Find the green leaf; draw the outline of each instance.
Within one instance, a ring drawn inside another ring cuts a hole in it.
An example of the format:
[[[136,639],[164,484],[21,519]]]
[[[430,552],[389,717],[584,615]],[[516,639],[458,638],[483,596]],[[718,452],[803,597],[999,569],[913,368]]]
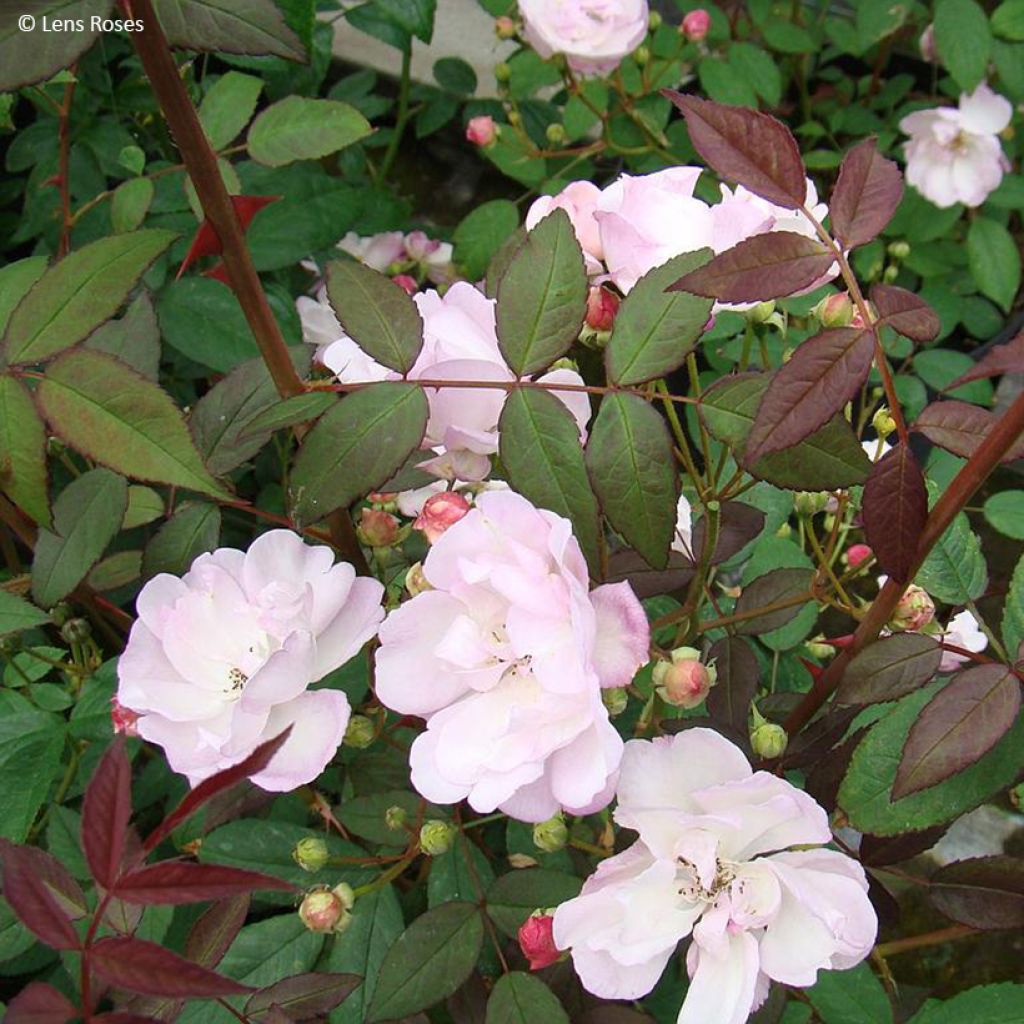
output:
[[[792,54],[811,53],[816,46],[813,36],[803,27],[785,19],[772,17],[762,27],[765,42],[769,47],[782,53]]]
[[[251,434],[266,434],[281,429],[312,421],[318,418],[337,403],[338,397],[335,393],[328,391],[310,391],[275,403],[258,414],[248,421],[241,436],[245,437]]]
[[[380,969],[377,987],[366,1016],[367,1024],[404,1017],[435,1004],[456,990],[471,973],[481,950],[484,931],[480,910],[475,904],[464,902],[450,902],[431,909],[415,920],[390,948]]]
[[[577,338],[586,313],[587,279],[582,251],[569,218],[564,210],[556,209],[538,223],[512,258],[498,286],[496,314],[496,324],[499,346],[510,368],[519,376],[542,370],[563,355]]]
[[[0,804],[0,837],[24,843],[30,827],[44,801],[59,770],[65,739],[63,719],[49,712],[25,711],[0,715],[0,790],[5,795]]]
[[[365,494],[388,481],[423,440],[428,416],[428,403],[422,389],[413,384],[402,382],[383,382],[370,385],[348,395],[318,421],[300,448],[289,483],[294,519],[307,523],[317,521],[336,509],[347,507]]]
[[[824,1024],[884,1024],[893,1020],[892,1008],[884,988],[866,963],[862,963],[849,970],[824,970],[819,972],[814,986],[806,990],[806,994]]]
[[[289,96],[267,108],[255,119],[248,133],[249,154],[252,159],[267,166],[278,167],[300,160],[318,159],[348,146],[369,134],[371,130],[369,123],[355,108],[341,101]]]
[[[154,7],[169,42],[174,46],[186,49],[250,55],[273,55],[296,61],[306,61],[307,54],[298,36],[290,29],[273,0],[154,0]]]
[[[745,75],[739,72],[732,60],[728,61],[709,56],[703,58],[698,65],[698,76],[702,92],[715,102],[756,108],[758,104],[755,90]]]
[[[852,827],[860,831],[884,836],[924,829],[953,819],[980,804],[1015,781],[1024,766],[1024,716],[985,756],[947,781],[892,802],[890,794],[909,730],[923,707],[934,695],[942,684],[937,682],[924,687],[895,704],[870,730],[856,749],[838,795],[838,804],[846,812]]]
[[[206,502],[187,502],[179,507],[174,514],[157,532],[145,547],[142,562],[142,575],[148,579],[162,572],[180,575],[188,569],[196,557],[217,547],[220,535],[221,515],[218,505]]]
[[[424,325],[417,307],[405,290],[382,273],[354,260],[337,260],[327,266],[327,294],[336,316],[347,334],[366,352],[378,362],[404,375],[411,370],[422,348]]]
[[[1004,608],[1002,623],[1002,638],[1011,658],[1018,656],[1024,642],[1024,557],[1022,557],[1015,569],[1010,583]]]
[[[993,495],[986,500],[983,509],[984,517],[990,525],[1005,536],[1018,540],[1024,540],[1024,494],[1019,490],[1014,491],[1006,491]]]
[[[598,416],[592,426],[586,452],[586,464],[591,483],[605,515],[613,527],[655,568],[665,568],[674,534],[679,475],[675,472],[671,438],[664,420],[652,406],[636,395],[608,394],[602,400]]]
[[[255,110],[264,83],[259,78],[236,71],[230,71],[219,77],[203,98],[199,111],[200,120],[213,149],[220,150],[233,141],[249,122]]]
[[[911,1019],[910,1024],[983,1024],[1019,1024],[1024,1018],[1024,985],[1007,982],[974,987],[941,1002],[931,1000]]]
[[[915,582],[934,597],[951,605],[963,605],[980,597],[988,587],[988,573],[979,538],[971,529],[967,514],[960,512],[929,553],[917,574]],[[940,492],[935,482],[929,482],[929,506],[934,505]]]
[[[32,591],[34,599],[44,607],[51,607],[74,589],[103,554],[107,546],[120,529],[127,505],[127,485],[124,478],[106,469],[97,468],[78,477],[61,492],[54,504],[54,533],[43,529],[38,536],[32,570]]]
[[[48,615],[21,598],[4,590],[0,590],[0,636],[4,636],[46,624],[51,620]]]
[[[11,316],[2,349],[9,362],[28,363],[43,361],[74,345],[115,313],[146,269],[174,241],[175,233],[165,230],[150,229],[103,238],[76,250],[47,270],[33,286]]]
[[[164,391],[113,357],[81,348],[63,355],[51,365],[36,394],[42,411],[55,432],[83,454],[135,479],[172,484],[221,498],[231,497],[207,471],[193,443],[180,411]]]
[[[967,254],[970,271],[980,291],[999,305],[1008,314],[1021,283],[1021,259],[1019,250],[1011,234],[1001,223],[986,217],[977,217],[971,221],[967,237]]]
[[[893,0],[860,0],[856,8],[856,25],[862,49],[867,49],[899,29],[905,22],[909,13],[910,6],[909,2],[893,2]]]
[[[44,254],[19,260],[0,268],[0,336],[5,331],[11,313],[18,303],[46,270],[47,262]]]
[[[707,249],[678,256],[645,274],[631,290],[619,308],[605,355],[605,361],[609,382],[621,385],[638,384],[666,374],[680,366],[699,338],[710,316],[713,300],[677,291],[667,293],[666,288],[708,261],[710,253]]]
[[[40,525],[49,526],[50,520],[46,455],[46,430],[27,389],[18,379],[8,375],[0,375],[0,490],[8,495],[12,501]]]
[[[982,7],[973,0],[938,0],[935,9],[934,26],[936,46],[942,63],[964,92],[972,92],[984,78],[991,50],[992,41],[987,17]]]
[[[134,178],[126,181],[117,187],[112,198],[110,211],[112,227],[115,233],[120,234],[133,231],[139,227],[145,219],[154,196],[155,186],[150,178]]]
[[[143,291],[133,301],[120,319],[108,321],[92,333],[84,343],[85,347],[111,355],[135,369],[145,377],[155,381],[158,376],[160,356],[160,332],[153,306],[148,292]]]
[[[433,66],[433,75],[435,79],[442,88],[463,95],[470,96],[475,93],[477,86],[477,76],[472,66],[460,58],[456,57],[445,57],[435,62]]]
[[[769,107],[776,107],[781,100],[783,84],[778,64],[764,49],[747,42],[734,42],[729,47],[729,65],[735,74],[742,75],[754,90]]]
[[[534,504],[570,519],[576,538],[594,574],[598,567],[599,520],[597,503],[588,478],[577,424],[569,410],[552,394],[543,390],[526,388],[513,391],[507,399],[500,418],[500,456],[511,486]]]
[[[578,895],[581,887],[581,880],[571,875],[539,868],[511,871],[499,877],[488,890],[486,902],[488,915],[497,927],[510,936],[515,936],[523,923],[535,910],[556,906]]]
[[[458,832],[450,850],[444,854],[432,858],[428,883],[428,906],[433,907],[458,900],[479,904],[488,888],[494,880],[494,873],[487,858],[477,846],[466,838],[464,833]]]
[[[515,231],[519,224],[518,208],[510,200],[496,199],[477,206],[458,224],[453,233],[454,249],[454,260],[469,280],[477,280],[483,277],[491,259],[508,237]]]
[[[494,987],[488,1000],[486,1013],[485,1024],[569,1024],[569,1018],[557,997],[540,979],[524,972],[514,971],[502,976]]]
[[[122,525],[122,529],[128,530],[154,521],[163,517],[165,510],[165,506],[163,498],[159,493],[151,488],[140,485],[133,485],[128,487],[128,504]]]
[[[86,578],[87,583],[92,589],[102,593],[120,588],[140,578],[143,552],[137,549],[129,549],[115,552],[104,558],[91,569]]]
[[[1004,0],[993,12],[991,16],[991,28],[996,35],[1004,39],[1015,42],[1024,41],[1024,0]]]

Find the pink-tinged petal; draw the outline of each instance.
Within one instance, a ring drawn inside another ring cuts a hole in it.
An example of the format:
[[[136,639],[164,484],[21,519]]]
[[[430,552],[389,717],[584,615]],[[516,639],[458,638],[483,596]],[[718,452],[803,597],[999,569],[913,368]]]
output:
[[[350,716],[350,709],[346,695],[336,690],[323,689],[304,693],[286,704],[276,706],[270,713],[262,739],[271,739],[291,725],[293,731],[266,768],[251,779],[254,784],[271,791],[289,791],[312,781],[323,772],[341,744]]]
[[[413,743],[409,755],[412,785],[419,794],[432,802],[440,804],[452,804],[457,803],[466,797],[470,790],[471,786],[454,783],[443,776],[438,764],[437,757],[440,739],[440,731],[428,729],[420,734]]]
[[[560,810],[560,805],[551,792],[550,783],[545,775],[530,783],[521,787],[508,799],[499,805],[499,809],[510,817],[528,823],[538,823],[547,820]]]
[[[606,584],[596,588],[590,595],[596,615],[596,632],[593,663],[602,687],[623,687],[631,682],[635,674],[649,659],[650,631],[646,614],[628,582]]]
[[[587,441],[587,428],[592,412],[589,394],[583,391],[567,390],[552,390],[552,394],[566,406],[576,421],[582,444]],[[537,378],[538,382],[549,385],[564,384],[579,386],[585,383],[579,373],[567,368],[560,368],[544,374]]]
[[[253,542],[246,553],[242,577],[242,582],[249,599],[256,599],[265,594],[267,590],[281,585],[285,581],[292,586],[297,586],[328,571],[335,561],[331,548],[324,545],[307,545],[298,534],[290,530],[278,529],[262,534]]]
[[[384,588],[377,580],[366,577],[358,577],[352,583],[344,604],[331,621],[325,624],[316,639],[316,657],[311,678],[317,680],[349,661],[377,632],[384,617],[382,602]]]
[[[275,705],[291,701],[305,691],[311,681],[316,654],[315,639],[309,631],[297,631],[286,638],[283,647],[271,655],[262,667],[247,681],[239,684],[241,694],[240,703],[245,712],[255,713]]]
[[[595,718],[594,724],[566,746],[556,751],[550,759],[550,774],[552,791],[561,805],[568,808],[590,806],[595,798],[609,791],[609,779],[617,773],[623,750],[623,743],[618,733],[606,719]]]
[[[986,83],[982,82],[976,88],[972,94],[961,94],[959,102],[960,123],[966,131],[980,135],[995,135],[1004,130],[1011,121],[1013,110],[1012,104],[1004,97],[994,92]]]
[[[676,1024],[745,1024],[753,1007],[759,974],[758,946],[754,936],[747,932],[727,933],[727,948],[722,956],[714,956],[695,942],[687,963],[691,970],[691,980]]]
[[[139,618],[157,638],[162,638],[163,626],[168,616],[172,611],[177,601],[188,593],[188,588],[181,579],[166,573],[162,573],[155,576],[145,584],[136,599],[136,611]]]

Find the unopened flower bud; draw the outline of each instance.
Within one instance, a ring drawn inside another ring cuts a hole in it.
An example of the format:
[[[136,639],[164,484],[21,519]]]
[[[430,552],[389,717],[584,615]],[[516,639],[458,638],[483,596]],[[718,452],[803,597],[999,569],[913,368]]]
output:
[[[383,548],[392,546],[397,542],[401,525],[398,519],[389,513],[377,508],[369,507],[361,510],[359,523],[357,527],[357,535],[362,543],[375,548]]]
[[[301,920],[308,930],[319,933],[339,933],[345,930],[351,922],[350,909],[354,900],[349,899],[346,906],[346,897],[352,897],[352,888],[346,885],[340,895],[338,891],[344,888],[340,885],[335,890],[319,889],[307,894],[304,898],[298,912]]]
[[[134,711],[121,705],[116,696],[111,698],[111,720],[114,733],[128,737],[135,737],[139,735],[137,724],[140,715]]]
[[[523,923],[518,932],[518,939],[521,950],[528,961],[531,970],[539,970],[560,960],[561,953],[556,946],[553,935],[553,916],[548,911],[537,910]]]
[[[830,658],[834,653],[834,648],[829,644],[824,642],[824,637],[820,635],[804,643],[808,653],[813,657],[820,659]]]
[[[634,60],[639,67],[644,67],[650,61],[650,49],[646,46],[639,46],[634,53]]]
[[[889,624],[893,630],[908,631],[919,631],[929,624],[933,619],[935,614],[935,606],[930,596],[923,589],[918,586],[911,584],[906,590],[895,608]]]
[[[887,250],[888,254],[894,259],[902,261],[906,259],[911,254],[911,246],[905,240],[893,241],[888,245]]]
[[[855,310],[849,295],[845,291],[828,295],[816,305],[813,312],[822,325],[829,328],[849,326],[852,322]]]
[[[545,821],[535,824],[533,828],[533,842],[542,851],[548,853],[554,853],[563,849],[568,841],[569,833],[562,814],[558,813]]]
[[[508,862],[511,867],[518,870],[538,866],[539,862],[537,859],[526,854],[513,852],[508,855]]]
[[[746,312],[746,316],[753,323],[758,324],[767,322],[775,312],[776,304],[774,300],[767,300],[757,304]]]
[[[511,17],[505,16],[500,16],[495,21],[494,29],[496,36],[500,39],[505,40],[514,38],[517,32],[515,21]]]
[[[90,624],[86,619],[80,618],[72,618],[67,620],[61,628],[61,636],[67,644],[81,643],[89,639],[92,634],[92,628]]]
[[[784,752],[788,743],[788,735],[782,726],[772,722],[765,722],[755,728],[751,734],[751,745],[754,752],[759,757],[769,759],[780,757]]]
[[[681,23],[680,30],[687,40],[694,42],[702,40],[707,36],[711,22],[710,14],[704,8],[697,8],[686,14]]]
[[[603,703],[607,710],[610,718],[613,718],[625,711],[628,703],[628,692],[626,688],[622,687],[609,688],[602,689],[601,694]]]
[[[419,291],[419,285],[415,278],[408,274],[400,273],[392,277],[393,282],[401,287],[408,295],[413,296]]]
[[[470,119],[467,125],[465,135],[467,140],[477,146],[484,147],[492,145],[498,137],[499,129],[491,115],[480,115]]]
[[[872,419],[872,425],[882,439],[886,438],[896,430],[896,423],[890,411],[887,407],[883,406],[877,410]]]
[[[891,283],[896,280],[899,274],[899,267],[895,265],[890,265],[885,268],[882,276],[885,283]]]
[[[873,553],[872,549],[866,544],[861,543],[851,544],[845,553],[845,560],[848,566],[852,568],[858,567],[872,557]]]
[[[299,841],[293,850],[292,855],[295,862],[304,870],[311,873],[315,873],[322,869],[328,862],[330,856],[326,842],[318,837],[308,837]]]
[[[404,827],[408,819],[408,814],[405,809],[397,805],[394,805],[386,809],[385,816],[385,822],[388,829],[396,831]]]
[[[566,141],[567,135],[565,128],[562,124],[555,122],[548,125],[545,130],[546,140],[553,145],[560,145]]]
[[[374,740],[376,731],[373,721],[365,715],[351,715],[343,740],[344,745],[357,749],[364,749],[370,746]]]
[[[420,847],[423,853],[433,857],[446,853],[451,847],[458,829],[449,822],[434,819],[426,822],[421,827],[419,837]]]
[[[621,302],[618,295],[606,288],[598,286],[594,286],[589,289],[586,310],[586,325],[598,331],[610,331],[612,327]]]
[[[439,537],[468,513],[471,506],[465,497],[455,491],[447,491],[432,496],[427,500],[414,524],[415,528],[423,531],[429,543],[435,543]]]
[[[421,562],[416,562],[408,570],[405,577],[405,586],[409,594],[414,597],[421,593],[434,589],[427,580]]]
[[[805,517],[811,517],[822,511],[827,507],[829,496],[827,492],[814,492],[802,491],[796,493],[794,497],[794,507],[798,515]]]
[[[367,495],[367,499],[371,504],[385,507],[385,510],[391,510],[386,506],[394,506],[398,496],[397,492],[371,492]]]
[[[938,53],[935,39],[934,24],[930,24],[924,29],[919,38],[918,44],[921,55],[924,60],[929,63],[938,63]]]
[[[505,62],[498,62],[494,68],[494,77],[498,83],[506,83],[510,80],[511,74],[510,66]]]
[[[662,16],[656,11],[649,12],[648,21],[648,31],[653,32],[660,28],[663,22]]]
[[[657,693],[667,704],[688,709],[696,707],[706,698],[709,691],[717,680],[717,671],[713,665],[707,666],[700,661],[700,651],[691,647],[680,647],[671,652],[671,661],[659,661],[654,667],[652,674]]]

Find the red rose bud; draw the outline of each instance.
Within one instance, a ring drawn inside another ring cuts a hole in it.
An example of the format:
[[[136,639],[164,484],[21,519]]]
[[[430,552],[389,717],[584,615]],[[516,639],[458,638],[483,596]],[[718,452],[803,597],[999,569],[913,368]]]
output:
[[[461,519],[470,511],[469,502],[460,494],[450,491],[434,495],[426,501],[420,514],[413,524],[415,528],[423,531],[429,543],[434,543],[444,532]]]
[[[138,737],[137,722],[140,716],[135,712],[121,705],[115,696],[111,700],[111,719],[114,733],[130,737]]]
[[[467,140],[477,146],[486,147],[494,143],[498,135],[498,128],[493,118],[488,115],[481,115],[473,118],[468,122],[465,135]]]
[[[392,278],[393,282],[399,285],[408,295],[413,296],[418,292],[419,288],[418,282],[412,276],[405,274],[397,274]]]
[[[846,558],[848,565],[852,568],[856,568],[868,559],[872,557],[873,553],[871,548],[865,544],[858,543],[852,545],[847,549]]]
[[[588,326],[598,331],[611,331],[621,300],[616,294],[603,287],[591,287],[588,295],[586,311],[586,322]]]
[[[361,512],[360,521],[357,531],[360,540],[371,547],[389,547],[396,543],[400,527],[399,520],[389,513],[377,508],[364,508]]]
[[[538,910],[528,917],[518,931],[518,939],[522,952],[529,962],[530,970],[539,970],[560,960],[561,953],[556,946],[553,937],[553,917],[544,911]]]
[[[698,8],[689,12],[684,18],[681,25],[681,31],[689,41],[696,42],[704,39],[708,33],[711,21],[710,14],[702,8]]]

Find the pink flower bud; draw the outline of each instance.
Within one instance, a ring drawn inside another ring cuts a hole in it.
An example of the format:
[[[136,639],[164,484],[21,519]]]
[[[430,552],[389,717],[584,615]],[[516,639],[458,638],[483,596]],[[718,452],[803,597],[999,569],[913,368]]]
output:
[[[655,667],[653,675],[659,696],[671,705],[688,709],[696,707],[704,700],[715,681],[713,667],[711,670],[698,660],[700,653],[693,649],[682,648],[673,653],[673,660],[669,662],[659,662]],[[683,652],[692,652],[692,656],[686,656]]]
[[[399,520],[389,513],[377,508],[365,508],[361,511],[360,522],[357,529],[360,540],[371,547],[388,547],[397,542],[400,525]]]
[[[499,16],[495,21],[495,33],[499,39],[506,40],[514,37],[517,31],[515,22],[511,17],[505,16]]]
[[[621,301],[618,295],[603,287],[591,287],[588,296],[586,312],[586,325],[598,331],[610,331],[612,327]]]
[[[868,545],[859,543],[850,546],[846,553],[846,558],[848,565],[852,568],[856,568],[868,559],[873,555],[872,549]]]
[[[422,230],[415,230],[405,235],[405,248],[407,256],[411,259],[418,262],[425,260],[441,248],[441,242],[428,236]]]
[[[374,504],[384,505],[395,502],[398,497],[398,492],[370,492],[366,499]]]
[[[405,274],[397,274],[392,279],[394,283],[398,285],[410,296],[414,295],[418,292],[419,288],[418,282],[412,276]]]
[[[554,963],[560,958],[561,954],[555,944],[553,936],[553,916],[543,911],[536,911],[523,923],[518,932],[518,940],[522,951],[529,962],[530,970],[539,970]]]
[[[920,35],[918,43],[920,52],[923,59],[928,62],[933,64],[938,63],[938,53],[935,40],[934,25],[931,22]]]
[[[680,29],[688,40],[694,42],[702,40],[707,36],[711,21],[710,15],[705,9],[699,8],[691,11],[684,17]]]
[[[488,115],[480,115],[469,120],[465,133],[467,140],[478,146],[484,147],[492,145],[498,136],[498,128],[492,117]]]
[[[850,325],[856,312],[848,293],[840,292],[829,295],[819,303],[815,310],[822,325],[826,327],[842,327]]]
[[[432,496],[426,501],[420,514],[413,524],[415,528],[423,531],[430,543],[434,543],[443,533],[467,514],[470,509],[469,502],[461,495],[455,492],[449,491]]]
[[[342,898],[331,890],[318,890],[309,893],[304,897],[298,912],[303,924],[311,931],[319,933],[330,933],[340,929],[348,911]]]
[[[909,585],[894,610],[890,623],[891,628],[896,630],[913,631],[919,631],[933,620],[935,613],[935,606],[930,596],[921,588],[915,585]]]
[[[138,737],[137,722],[140,716],[135,712],[121,705],[116,696],[111,698],[111,719],[114,733],[130,737]]]

